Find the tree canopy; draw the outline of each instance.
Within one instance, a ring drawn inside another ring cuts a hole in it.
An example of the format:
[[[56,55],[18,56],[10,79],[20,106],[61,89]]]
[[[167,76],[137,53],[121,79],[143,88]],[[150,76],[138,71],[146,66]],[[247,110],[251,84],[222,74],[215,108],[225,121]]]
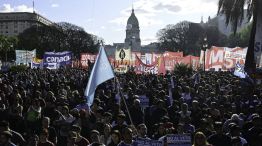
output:
[[[18,46],[19,49],[24,50],[26,49],[29,50],[37,49],[37,56],[41,58],[46,51],[72,51],[74,55],[74,56],[79,57],[80,53],[84,52],[88,52],[93,53],[98,51],[98,47],[99,45],[97,39],[97,37],[93,35],[88,33],[82,28],[73,24],[68,23],[64,22],[62,22],[52,26],[33,26],[26,30],[18,36],[19,41]]]

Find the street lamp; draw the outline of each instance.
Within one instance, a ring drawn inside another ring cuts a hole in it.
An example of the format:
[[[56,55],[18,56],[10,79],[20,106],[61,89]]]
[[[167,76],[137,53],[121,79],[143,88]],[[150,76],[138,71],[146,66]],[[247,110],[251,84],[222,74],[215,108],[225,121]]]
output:
[[[204,55],[203,60],[204,58],[203,69],[205,72],[205,68],[206,60],[205,61],[206,56],[205,53],[206,55],[206,50],[208,47],[207,41],[207,37],[205,37],[204,40],[203,47]]]

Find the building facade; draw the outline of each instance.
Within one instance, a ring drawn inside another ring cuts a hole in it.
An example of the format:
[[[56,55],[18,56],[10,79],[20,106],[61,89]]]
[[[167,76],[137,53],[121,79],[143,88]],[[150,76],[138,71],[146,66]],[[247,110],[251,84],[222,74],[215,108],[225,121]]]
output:
[[[11,13],[0,13],[0,35],[9,36],[16,36],[23,32],[25,30],[31,27],[32,26],[38,26],[45,25],[49,26],[54,24],[54,23],[42,16],[36,13],[24,12],[13,12]]]
[[[134,9],[132,9],[132,11],[131,15],[128,19],[126,28],[126,32],[125,45],[126,48],[131,47],[131,50],[136,52],[140,52],[141,50],[141,44],[140,33],[139,22],[136,16],[135,15]]]

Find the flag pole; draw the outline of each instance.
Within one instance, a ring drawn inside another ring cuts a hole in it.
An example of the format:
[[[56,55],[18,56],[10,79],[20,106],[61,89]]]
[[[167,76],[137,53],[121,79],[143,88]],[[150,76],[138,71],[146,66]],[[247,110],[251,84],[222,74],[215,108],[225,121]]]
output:
[[[129,118],[131,125],[134,125],[132,119],[127,105],[124,97],[123,96],[122,90],[120,88],[120,83],[117,77],[116,78],[117,84],[119,89],[118,89],[120,97],[124,104]]]

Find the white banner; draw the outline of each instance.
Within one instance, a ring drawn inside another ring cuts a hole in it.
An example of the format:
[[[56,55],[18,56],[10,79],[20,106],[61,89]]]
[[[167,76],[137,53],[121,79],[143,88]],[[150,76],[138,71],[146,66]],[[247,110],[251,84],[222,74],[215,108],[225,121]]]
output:
[[[33,58],[37,57],[36,56],[36,50],[29,51],[27,50],[17,50],[15,51],[16,53],[16,64],[28,64],[32,62]]]

